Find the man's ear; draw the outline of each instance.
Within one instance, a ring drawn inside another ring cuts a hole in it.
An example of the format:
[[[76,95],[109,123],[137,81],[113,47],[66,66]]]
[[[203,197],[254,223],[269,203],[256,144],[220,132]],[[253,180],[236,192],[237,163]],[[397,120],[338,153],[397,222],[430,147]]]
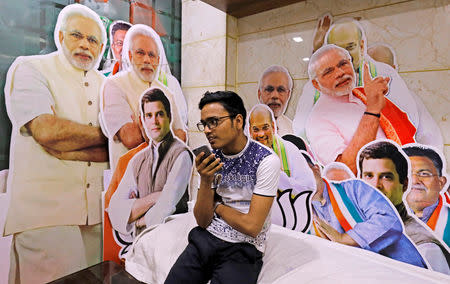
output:
[[[364,49],[365,43],[363,39],[361,39],[360,44],[361,52],[362,56],[365,56],[364,51]]]
[[[132,61],[132,54],[131,50],[128,51],[130,62]]]
[[[403,192],[406,192],[408,188],[409,181],[408,178],[405,178],[405,180],[403,184]]]
[[[62,46],[63,43],[63,33],[60,29],[59,34],[59,41]]]
[[[444,187],[447,182],[447,178],[445,176],[441,176],[440,178],[439,176],[439,181],[442,193],[443,192],[447,191],[446,190],[446,188],[444,188]]]
[[[236,115],[235,120],[238,126],[240,123],[242,126],[242,130],[243,130],[245,126],[245,121],[244,123],[243,116],[241,114],[237,114],[239,115]]]
[[[258,100],[261,104],[261,91],[258,87]]]
[[[321,91],[320,88],[318,81],[315,79],[314,79],[311,81],[314,87],[319,91]]]

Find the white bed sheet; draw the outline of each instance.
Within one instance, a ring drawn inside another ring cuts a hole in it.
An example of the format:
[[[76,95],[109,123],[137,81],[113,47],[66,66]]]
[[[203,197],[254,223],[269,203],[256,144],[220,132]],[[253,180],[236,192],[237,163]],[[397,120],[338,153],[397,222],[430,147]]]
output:
[[[276,225],[272,225],[269,232],[266,250],[263,260],[264,264],[258,279],[258,284],[269,283],[360,283],[412,283],[450,283],[450,276],[417,267],[388,258],[368,251],[339,244],[310,235],[289,230]],[[192,212],[169,217],[166,223],[147,229],[138,236],[126,256],[125,269],[139,280],[148,283],[156,284],[163,283],[170,269],[186,246],[188,233],[196,224]]]

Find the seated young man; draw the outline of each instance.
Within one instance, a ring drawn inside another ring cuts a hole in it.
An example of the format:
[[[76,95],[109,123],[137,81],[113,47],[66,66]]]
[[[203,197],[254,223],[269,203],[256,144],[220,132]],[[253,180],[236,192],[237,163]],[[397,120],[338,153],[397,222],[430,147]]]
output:
[[[199,130],[204,132],[214,152],[206,158],[203,152],[197,156],[195,162],[200,178],[200,185],[194,210],[194,215],[199,226],[191,230],[188,239],[189,243],[170,271],[165,283],[207,283],[211,278],[211,283],[256,283],[262,264],[262,257],[265,249],[266,235],[270,225],[270,218],[269,214],[279,181],[280,165],[278,157],[267,148],[247,137],[244,132],[246,113],[242,99],[234,92],[221,91],[213,93],[207,92],[200,101],[201,122],[197,124]],[[220,197],[221,202],[215,202],[215,194]],[[223,178],[215,178],[219,173]]]

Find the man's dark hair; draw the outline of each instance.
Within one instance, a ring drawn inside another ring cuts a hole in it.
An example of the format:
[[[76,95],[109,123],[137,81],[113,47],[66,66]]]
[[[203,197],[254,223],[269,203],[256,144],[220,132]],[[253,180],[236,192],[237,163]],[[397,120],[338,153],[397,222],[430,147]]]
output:
[[[283,138],[283,139],[288,141],[292,143],[300,150],[307,151],[306,145],[302,138],[299,137],[291,134],[287,134],[281,137]]]
[[[359,168],[362,174],[363,170],[362,165],[364,159],[381,159],[386,158],[391,160],[394,164],[400,180],[401,184],[405,185],[407,181],[408,173],[408,163],[406,158],[395,145],[391,143],[386,141],[377,142],[366,147],[361,151],[359,158]]]
[[[402,148],[405,153],[410,157],[412,156],[416,156],[425,157],[431,160],[437,171],[439,176],[442,176],[443,162],[439,154],[434,150],[428,147],[422,146],[406,146]]]
[[[128,31],[131,27],[132,26],[126,23],[120,22],[117,23],[115,23],[112,28],[111,33],[113,37],[115,33],[115,32],[119,30],[121,30]],[[111,40],[112,42],[112,39]]]
[[[144,94],[141,100],[141,106],[143,114],[145,114],[144,109],[144,107],[145,103],[159,101],[162,103],[167,115],[170,121],[171,119],[171,112],[170,103],[169,101],[162,90],[156,88],[148,91]]]
[[[233,118],[239,114],[242,114],[244,125],[246,120],[246,110],[243,103],[242,99],[239,95],[234,92],[230,91],[225,91],[209,92],[209,91],[204,94],[199,103],[199,108],[201,111],[206,104],[215,103],[220,103],[225,109]]]

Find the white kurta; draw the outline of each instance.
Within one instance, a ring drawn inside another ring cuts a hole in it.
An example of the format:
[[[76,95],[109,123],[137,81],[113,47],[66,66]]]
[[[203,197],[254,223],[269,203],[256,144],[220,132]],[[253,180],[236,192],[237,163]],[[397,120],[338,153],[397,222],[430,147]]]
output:
[[[443,147],[443,139],[439,127],[428,111],[419,97],[409,90],[406,84],[396,71],[389,65],[371,60],[375,65],[378,76],[390,77],[389,92],[386,96],[389,99],[405,112],[407,113],[410,120],[417,129],[415,138],[418,143],[434,146],[442,151]],[[314,98],[316,90],[309,80],[304,87],[301,97],[299,99],[293,123],[294,131],[296,135],[306,138],[305,131],[308,123],[307,121],[313,110]]]
[[[107,167],[107,163],[100,163],[60,160],[47,153],[26,130],[25,124],[41,114],[55,114],[61,118],[68,119],[81,124],[98,126],[99,91],[104,78],[98,71],[90,71],[86,72],[73,68],[62,53],[55,52],[49,55],[41,56],[19,57],[9,69],[5,91],[7,111],[13,125],[11,140],[11,159],[7,190],[11,192],[11,201],[5,226],[5,233],[9,234],[42,227],[62,225],[76,225],[97,224],[101,222],[101,198],[103,172]]]
[[[276,119],[277,130],[277,134],[281,136],[283,136],[287,134],[293,134],[293,129],[292,122],[287,116],[283,114]]]

